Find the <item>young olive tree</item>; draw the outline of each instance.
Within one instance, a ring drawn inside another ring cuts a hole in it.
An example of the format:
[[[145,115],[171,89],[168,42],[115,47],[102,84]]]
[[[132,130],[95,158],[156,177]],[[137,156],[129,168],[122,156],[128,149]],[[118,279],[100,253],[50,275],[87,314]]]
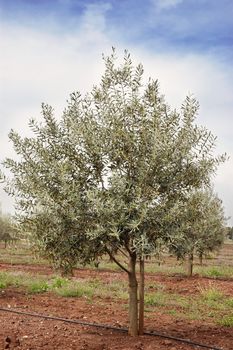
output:
[[[6,248],[8,243],[11,242],[16,239],[17,231],[17,230],[10,216],[8,215],[4,215],[0,214],[0,241],[3,241],[5,244],[5,248]]]
[[[187,200],[181,203],[177,207],[179,211],[179,221],[176,226],[178,233],[174,235],[175,239],[171,240],[170,250],[180,259],[187,257],[187,272],[188,276],[192,276],[193,270],[193,260],[195,255],[199,257],[200,260],[202,260],[203,255],[218,249],[224,243],[226,217],[225,219],[224,212],[221,200],[210,190],[199,190],[192,193],[188,196]]]
[[[226,227],[226,237],[231,240],[233,240],[233,227]]]
[[[27,229],[35,233],[38,241],[44,251],[61,264],[65,261],[72,266],[75,261],[87,262],[106,253],[128,275],[129,285],[129,334],[134,336],[143,332],[144,258],[154,253],[158,238],[160,243],[166,232],[172,232],[172,208],[175,202],[191,190],[208,183],[219,162],[224,161],[224,156],[214,158],[211,152],[215,144],[215,139],[211,133],[204,128],[196,125],[195,120],[199,106],[195,98],[187,97],[179,112],[170,109],[159,92],[158,82],[151,79],[144,86],[142,64],[134,68],[129,53],[125,53],[123,65],[116,66],[115,49],[111,55],[105,58],[105,72],[99,85],[94,87],[90,93],[83,97],[78,92],[71,95],[68,105],[60,121],[55,120],[51,106],[43,105],[44,122],[39,124],[32,120],[29,124],[34,136],[30,138],[22,138],[15,132],[11,131],[10,138],[20,158],[19,162],[8,158],[4,163],[13,175],[12,181],[8,182],[5,190],[16,198],[19,220],[27,225]],[[138,282],[136,274],[136,265],[139,261],[141,267],[140,310],[140,321],[138,326]],[[126,260],[119,259],[120,255]]]

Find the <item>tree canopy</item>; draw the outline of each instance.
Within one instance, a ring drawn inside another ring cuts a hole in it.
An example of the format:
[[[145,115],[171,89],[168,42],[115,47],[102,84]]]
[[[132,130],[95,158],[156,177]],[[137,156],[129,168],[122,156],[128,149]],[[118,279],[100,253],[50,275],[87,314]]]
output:
[[[42,250],[54,261],[64,267],[72,267],[76,261],[87,262],[107,253],[129,276],[130,304],[130,322],[129,331],[133,336],[138,333],[137,316],[137,282],[135,268],[137,260],[153,253],[157,239],[171,237],[175,220],[173,208],[176,202],[185,198],[188,192],[209,184],[211,176],[225,156],[213,157],[216,138],[205,128],[194,123],[200,106],[192,96],[186,98],[179,112],[170,108],[159,91],[159,83],[151,79],[146,83],[143,79],[143,65],[133,66],[129,53],[125,51],[124,62],[118,67],[116,63],[116,54],[114,49],[110,56],[104,57],[105,72],[98,87],[94,86],[90,93],[82,97],[79,92],[72,93],[67,107],[59,121],[55,116],[52,107],[42,104],[43,124],[30,119],[29,127],[33,133],[33,137],[21,137],[16,131],[11,131],[9,136],[21,160],[6,159],[4,164],[13,175],[6,185],[6,191],[15,197],[19,221],[35,236]],[[117,257],[119,252],[127,259],[127,263]]]
[[[210,189],[206,190],[201,189],[190,193],[185,201],[176,203],[176,208],[178,220],[173,227],[173,239],[171,239],[169,243],[170,249],[179,259],[183,259],[188,256],[188,275],[192,275],[193,265],[193,260],[194,254],[202,259],[203,255],[218,249],[222,244],[224,240],[226,219],[224,215],[224,211],[221,200]]]
[[[7,244],[7,243],[16,239],[17,231],[17,230],[14,223],[13,222],[12,218],[8,215],[6,215],[0,214],[0,241],[4,241],[5,243],[5,248]]]

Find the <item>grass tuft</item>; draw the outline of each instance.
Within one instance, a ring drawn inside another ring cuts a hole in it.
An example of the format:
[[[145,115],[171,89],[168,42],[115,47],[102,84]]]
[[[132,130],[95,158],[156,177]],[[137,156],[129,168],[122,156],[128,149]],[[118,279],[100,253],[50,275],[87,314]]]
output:
[[[54,278],[51,282],[51,287],[52,291],[54,289],[61,288],[68,285],[69,282],[68,279],[57,276],[57,277]]]
[[[145,296],[145,305],[156,306],[164,306],[165,304],[165,295],[163,293],[157,292],[158,293],[149,294]]]
[[[33,280],[35,281],[30,281],[26,282],[26,285],[28,293],[32,294],[37,293],[43,293],[48,291],[49,287],[48,283],[46,281],[42,280]]]
[[[224,295],[220,290],[214,287],[211,286],[207,288],[199,288],[201,296],[203,300],[209,302],[214,301],[218,301],[222,299],[223,299]]]
[[[74,284],[67,285],[56,290],[54,291],[59,295],[65,297],[85,297],[90,299],[93,297],[94,293],[94,288],[88,285],[84,284],[72,283]]]
[[[233,315],[228,315],[224,316],[220,321],[219,324],[224,326],[227,327],[233,327]]]

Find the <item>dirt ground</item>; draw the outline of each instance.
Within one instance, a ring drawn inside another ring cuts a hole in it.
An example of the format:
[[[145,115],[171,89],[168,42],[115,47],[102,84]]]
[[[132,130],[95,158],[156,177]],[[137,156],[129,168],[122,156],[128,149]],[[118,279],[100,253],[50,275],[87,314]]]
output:
[[[59,321],[37,318],[0,311],[0,349],[10,349],[35,350],[39,349],[54,350],[128,350],[132,349],[145,350],[178,350],[201,349],[184,343],[159,337],[143,336],[133,338],[122,332],[72,324]],[[28,294],[20,288],[8,288],[0,293],[0,307],[19,310],[26,312],[33,312],[42,314],[105,324],[121,327],[127,327],[127,302],[98,297],[91,302],[84,298],[70,298],[60,297],[50,293],[38,294]],[[176,319],[172,316],[157,312],[151,317],[145,319],[145,330],[151,330],[176,337],[189,339],[210,346],[229,350],[233,350],[233,327],[224,327],[198,321]],[[209,285],[209,279],[195,276],[191,278],[183,278],[179,276],[167,277],[160,275],[148,275],[146,280],[166,284],[166,290],[186,295],[197,293],[199,287]],[[80,269],[75,272],[77,278],[100,278],[106,283],[114,280],[126,279],[125,273]],[[0,264],[0,270],[21,270],[35,274],[50,274],[53,272],[46,266],[13,266],[5,264]],[[233,280],[214,280],[215,286],[223,290],[225,294],[233,295]]]

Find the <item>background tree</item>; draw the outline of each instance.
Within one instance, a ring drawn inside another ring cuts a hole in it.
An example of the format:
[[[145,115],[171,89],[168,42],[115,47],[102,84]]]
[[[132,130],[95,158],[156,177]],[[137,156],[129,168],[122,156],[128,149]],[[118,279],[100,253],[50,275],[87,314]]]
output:
[[[17,231],[16,227],[13,222],[12,218],[8,215],[5,215],[1,214],[0,217],[0,241],[4,241],[5,245],[5,249],[6,248],[8,243],[16,239],[17,237]]]
[[[150,80],[144,87],[143,82],[143,68],[141,64],[134,68],[130,56],[126,51],[122,66],[116,66],[116,58],[114,49],[112,55],[104,58],[106,68],[99,87],[94,87],[90,93],[83,97],[78,93],[73,93],[60,122],[55,119],[52,108],[46,105],[41,106],[45,123],[40,124],[31,119],[29,126],[34,134],[32,138],[22,138],[15,132],[11,131],[10,137],[16,151],[20,156],[20,162],[8,158],[4,163],[14,176],[8,183],[5,190],[16,198],[19,221],[35,234],[44,252],[61,264],[67,260],[71,266],[77,261],[86,262],[106,254],[128,274],[129,286],[129,334],[138,335],[138,283],[136,275],[136,263],[140,261],[142,286],[140,295],[143,299],[144,271],[143,266],[144,258],[154,252],[157,240],[172,232],[172,209],[177,200],[185,196],[188,191],[208,183],[219,162],[224,160],[224,156],[215,158],[211,152],[215,144],[215,139],[210,132],[194,123],[199,107],[197,101],[191,97],[187,97],[179,113],[170,109],[159,92],[157,81]],[[143,300],[140,303],[140,333],[143,333]],[[119,253],[124,257],[125,262],[119,259]]]
[[[229,239],[233,240],[233,227],[226,227],[226,235]]]
[[[170,249],[179,259],[187,257],[187,272],[188,276],[191,276],[193,272],[193,260],[195,255],[202,259],[203,255],[218,249],[224,243],[226,217],[225,219],[221,200],[210,190],[199,190],[189,194],[188,199],[177,206],[178,214],[178,220],[176,226],[177,234],[173,234],[175,238],[173,242],[171,241]]]

